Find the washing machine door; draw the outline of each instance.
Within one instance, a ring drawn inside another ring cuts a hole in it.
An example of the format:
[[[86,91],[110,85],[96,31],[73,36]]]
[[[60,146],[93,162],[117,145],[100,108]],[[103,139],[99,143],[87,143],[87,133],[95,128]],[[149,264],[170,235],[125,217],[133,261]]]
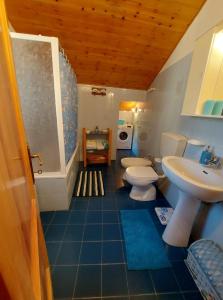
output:
[[[119,133],[119,137],[120,141],[124,141],[123,142],[127,140],[128,138],[128,133],[126,131],[122,131]]]
[[[118,131],[117,142],[117,149],[131,149],[132,139],[132,132],[129,131],[125,129],[125,130],[120,129],[122,130]]]

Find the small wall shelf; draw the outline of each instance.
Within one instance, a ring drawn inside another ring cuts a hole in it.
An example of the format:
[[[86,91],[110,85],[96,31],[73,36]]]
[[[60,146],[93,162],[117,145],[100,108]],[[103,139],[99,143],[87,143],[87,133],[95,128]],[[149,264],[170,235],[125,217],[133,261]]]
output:
[[[111,163],[112,137],[112,131],[110,128],[103,130],[88,130],[85,128],[83,128],[82,136],[83,148],[83,155],[84,167],[85,167],[89,164],[106,164],[106,162],[109,166]]]
[[[218,119],[223,119],[223,116],[210,115],[206,115],[192,114],[181,113],[181,116],[187,116],[192,117],[203,118]]]

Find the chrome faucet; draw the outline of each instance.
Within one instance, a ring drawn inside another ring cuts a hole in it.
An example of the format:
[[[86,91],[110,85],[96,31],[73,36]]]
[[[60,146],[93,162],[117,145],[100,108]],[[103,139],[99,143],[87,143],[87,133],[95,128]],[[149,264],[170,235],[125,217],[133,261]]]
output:
[[[221,168],[222,166],[221,158],[217,156],[213,156],[209,161],[207,165],[207,167],[212,167],[218,169],[216,168]]]

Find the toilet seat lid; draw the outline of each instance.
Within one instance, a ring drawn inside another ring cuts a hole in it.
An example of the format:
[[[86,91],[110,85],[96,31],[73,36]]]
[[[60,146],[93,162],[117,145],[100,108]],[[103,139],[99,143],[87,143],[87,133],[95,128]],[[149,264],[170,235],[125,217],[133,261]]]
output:
[[[128,167],[126,171],[127,175],[131,176],[132,178],[143,179],[147,179],[152,181],[156,181],[159,177],[155,171],[150,167]]]
[[[151,166],[152,162],[149,159],[137,157],[125,157],[127,158],[122,158],[121,161],[122,166],[125,168],[136,166]]]

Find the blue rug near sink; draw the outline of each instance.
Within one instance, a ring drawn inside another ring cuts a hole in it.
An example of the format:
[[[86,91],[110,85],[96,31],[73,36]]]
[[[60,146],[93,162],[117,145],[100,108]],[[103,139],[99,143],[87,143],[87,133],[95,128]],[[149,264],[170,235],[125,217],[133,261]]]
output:
[[[166,254],[165,245],[156,229],[152,219],[147,210],[121,210],[121,220],[124,236],[126,250],[127,256],[127,261],[128,269],[131,270],[156,269],[171,267],[171,265]]]

